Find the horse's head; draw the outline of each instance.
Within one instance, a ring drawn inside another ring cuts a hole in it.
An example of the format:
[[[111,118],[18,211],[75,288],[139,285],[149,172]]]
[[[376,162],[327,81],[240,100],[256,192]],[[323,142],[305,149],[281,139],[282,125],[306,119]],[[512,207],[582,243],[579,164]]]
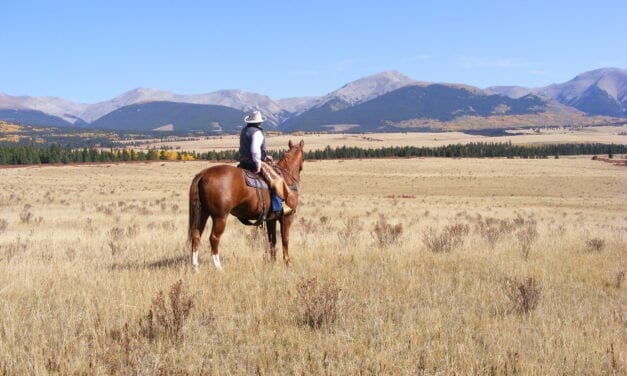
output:
[[[288,145],[289,149],[286,154],[293,155],[293,163],[298,164],[298,170],[299,174],[303,169],[304,155],[303,146],[304,148],[304,140],[300,139],[302,140],[297,145],[293,144],[291,140],[289,140]]]

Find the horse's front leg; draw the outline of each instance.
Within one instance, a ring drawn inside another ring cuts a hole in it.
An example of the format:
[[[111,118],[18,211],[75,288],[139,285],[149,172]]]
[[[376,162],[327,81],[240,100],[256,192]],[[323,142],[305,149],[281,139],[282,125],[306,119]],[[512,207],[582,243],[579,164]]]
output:
[[[281,222],[280,220],[281,228],[282,245],[283,251],[283,260],[286,266],[289,266],[290,262],[289,251],[288,253],[289,243],[289,231],[292,223],[294,219],[294,214],[290,214],[292,215],[283,216]]]
[[[222,270],[219,254],[219,244],[221,236],[225,229],[227,217],[223,216],[224,217],[212,217],[212,226],[210,239],[212,258],[213,263],[216,269],[220,271]]]
[[[276,220],[270,220],[266,222],[267,228],[267,232],[270,249],[269,248],[270,254],[270,256],[272,261],[276,261],[276,240],[277,242],[276,235]]]

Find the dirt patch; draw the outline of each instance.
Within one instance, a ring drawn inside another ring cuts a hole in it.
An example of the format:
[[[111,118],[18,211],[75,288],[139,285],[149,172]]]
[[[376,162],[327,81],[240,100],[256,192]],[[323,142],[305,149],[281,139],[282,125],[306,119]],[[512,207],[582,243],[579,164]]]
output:
[[[594,160],[612,164],[616,166],[620,166],[627,167],[627,159],[618,159],[600,158],[595,156],[595,157],[591,158]]]

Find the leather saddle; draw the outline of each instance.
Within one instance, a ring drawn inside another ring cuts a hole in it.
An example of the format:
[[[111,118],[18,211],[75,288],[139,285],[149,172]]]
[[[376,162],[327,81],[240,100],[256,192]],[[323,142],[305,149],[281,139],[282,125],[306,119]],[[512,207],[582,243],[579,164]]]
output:
[[[256,173],[249,170],[243,169],[242,169],[244,173],[245,181],[247,185],[248,186],[259,189],[268,189],[268,185],[262,177]]]

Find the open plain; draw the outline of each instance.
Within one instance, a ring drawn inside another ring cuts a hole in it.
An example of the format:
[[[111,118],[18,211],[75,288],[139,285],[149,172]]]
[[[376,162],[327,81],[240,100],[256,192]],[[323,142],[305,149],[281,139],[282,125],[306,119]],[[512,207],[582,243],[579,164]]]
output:
[[[625,355],[626,332],[625,287],[627,216],[627,168],[584,157],[535,160],[503,159],[428,159],[306,161],[302,173],[301,200],[291,235],[291,267],[269,261],[261,234],[231,218],[222,240],[222,274],[211,267],[207,234],[203,238],[200,271],[190,269],[187,239],[187,194],[193,175],[211,164],[204,162],[169,162],[0,169],[0,374],[337,374],[624,374],[627,370]]]
[[[617,126],[603,126],[571,128],[542,128],[517,130],[505,135],[493,137],[457,132],[410,132],[388,133],[334,133],[288,134],[269,134],[266,141],[268,149],[275,150],[285,150],[289,139],[304,139],[308,150],[322,150],[326,147],[336,148],[344,146],[376,149],[377,148],[395,146],[435,147],[453,144],[466,144],[471,142],[524,144],[593,143],[618,144],[627,145],[627,124]],[[188,151],[205,152],[209,151],[236,150],[239,146],[239,135],[224,135],[184,141],[156,140],[141,140],[140,150],[167,148]]]

